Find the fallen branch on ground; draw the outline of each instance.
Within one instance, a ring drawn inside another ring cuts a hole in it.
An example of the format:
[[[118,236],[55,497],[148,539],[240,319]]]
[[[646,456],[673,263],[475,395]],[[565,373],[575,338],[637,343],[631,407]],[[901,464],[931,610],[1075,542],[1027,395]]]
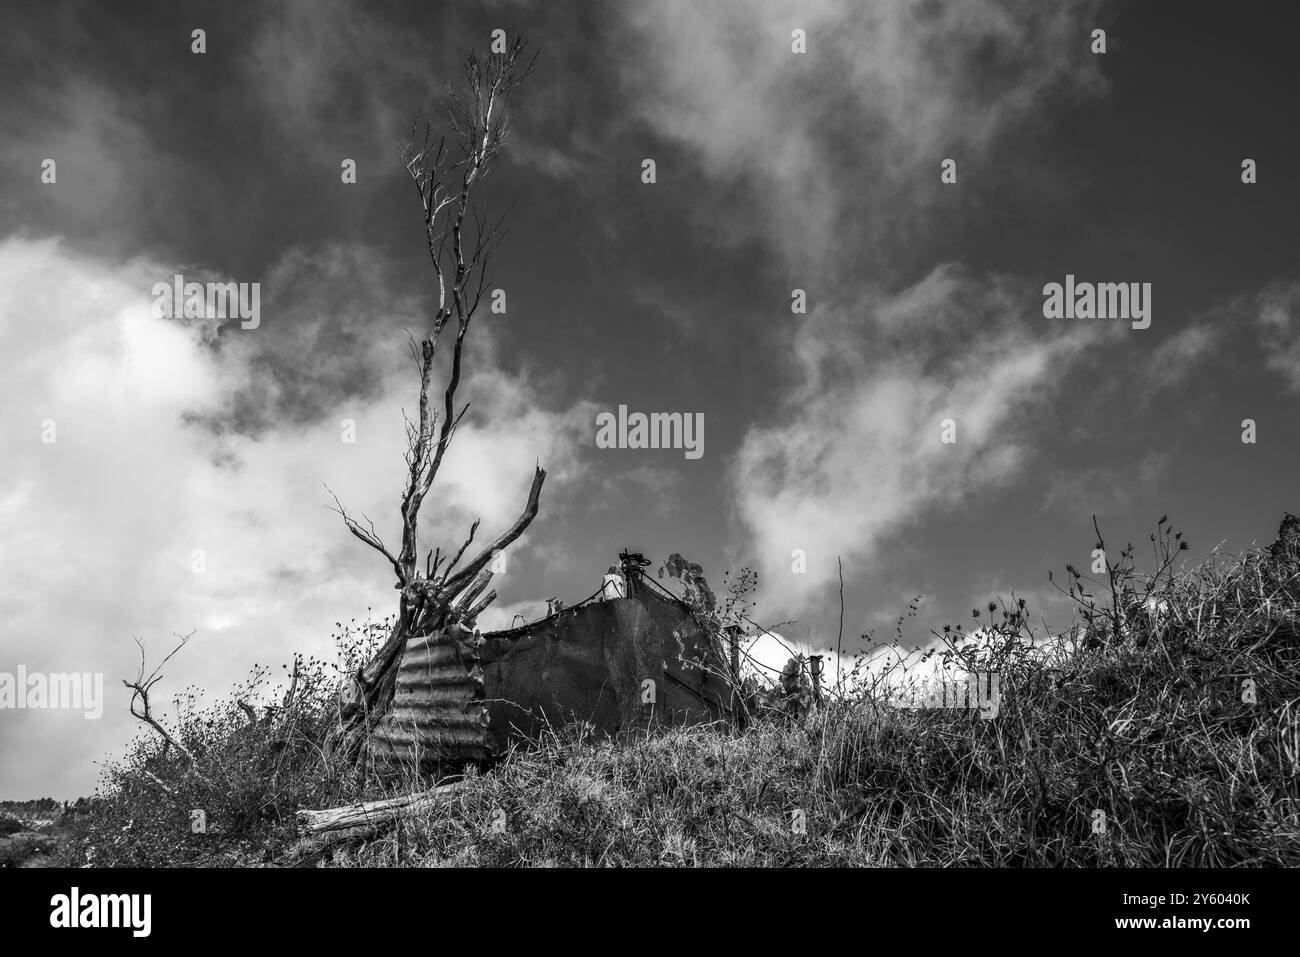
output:
[[[309,834],[365,825],[377,826],[397,819],[406,814],[418,813],[446,802],[464,787],[465,782],[458,781],[425,791],[392,799],[379,800],[332,809],[308,810],[299,810],[296,815],[298,824]]]

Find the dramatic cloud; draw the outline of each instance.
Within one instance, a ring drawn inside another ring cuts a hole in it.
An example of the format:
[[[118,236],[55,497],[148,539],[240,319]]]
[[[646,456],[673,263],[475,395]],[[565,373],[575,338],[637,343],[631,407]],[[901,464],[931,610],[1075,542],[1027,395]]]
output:
[[[1279,282],[1270,286],[1259,295],[1257,301],[1259,328],[1268,366],[1281,375],[1291,391],[1300,393],[1300,282]]]
[[[150,210],[152,194],[171,185],[150,147],[149,138],[141,122],[140,107],[128,105],[118,94],[77,73],[60,76],[58,82],[37,88],[27,97],[15,99],[5,118],[10,133],[0,140],[0,172],[13,187],[5,191],[0,207],[9,223],[26,227],[31,220],[52,221],[74,230],[82,240],[98,239],[119,229],[122,221]],[[53,183],[40,182],[46,160],[54,160]]]
[[[746,435],[734,471],[738,513],[753,532],[767,598],[780,610],[793,612],[832,583],[836,554],[860,577],[878,560],[881,540],[924,512],[950,509],[1018,474],[1031,452],[1035,409],[1052,400],[1060,371],[1102,336],[1102,326],[1078,325],[1066,331],[1045,332],[1034,291],[1003,279],[984,284],[945,266],[897,296],[813,312],[797,334],[795,350],[801,374],[776,423],[754,425]],[[896,343],[883,357],[873,356],[873,344],[886,339]],[[806,554],[807,572],[794,571],[795,549]],[[944,421],[951,418],[956,441],[943,442]]]
[[[485,629],[536,617],[552,594],[572,603],[593,592],[619,549],[688,554],[720,589],[725,569],[760,571],[754,619],[823,653],[840,628],[836,555],[844,559],[844,654],[880,638],[924,646],[934,628],[1013,588],[1063,626],[1045,572],[1087,555],[1094,512],[1119,536],[1168,511],[1196,543],[1249,543],[1293,504],[1296,446],[1286,436],[1300,389],[1300,295],[1284,251],[1295,247],[1295,178],[1266,174],[1292,149],[1285,84],[1254,84],[1252,55],[1211,57],[1142,6],[1111,16],[1101,0],[729,0],[599,4],[367,4],[359,0],[295,1],[216,10],[35,6],[0,27],[0,76],[12,90],[0,152],[0,324],[3,472],[0,476],[0,657],[35,669],[104,671],[110,693],[135,668],[133,634],[165,652],[171,631],[199,631],[166,680],[223,691],[252,664],[327,649],[332,625],[395,608],[390,569],[343,528],[324,485],[394,543],[402,476],[403,418],[416,397],[405,333],[427,322],[433,290],[414,192],[393,152],[415,112],[459,76],[463,47],[483,49],[493,28],[526,26],[541,59],[515,104],[512,141],[479,197],[511,227],[491,279],[509,292],[509,313],[478,316],[461,397],[472,404],[423,517],[428,544],[457,547],[476,516],[482,538],[515,518],[537,462],[550,472],[537,521],[511,550]],[[22,781],[0,797],[85,793],[91,760],[128,737],[112,699],[101,722],[47,713],[0,713],[0,750],[22,737]],[[1067,275],[1153,283],[1153,326],[1043,317],[1042,285]],[[705,457],[687,461],[678,450],[596,449],[594,413],[626,403],[631,410],[700,412],[709,424]],[[150,290],[174,277],[261,283],[261,325],[154,318]],[[1221,49],[1257,50],[1277,40],[1249,17],[1213,23]],[[1234,141],[1262,158],[1259,184],[1240,183]],[[789,650],[761,641],[756,654],[780,668]],[[1107,27],[1111,52],[1094,56],[1088,34]],[[189,30],[207,28],[208,52],[191,54]],[[42,159],[58,159],[58,183],[41,183]],[[1258,443],[1241,443],[1244,418],[1259,419]],[[358,160],[357,183],[340,181],[341,159]],[[645,157],[659,163],[653,187],[639,180]],[[793,289],[807,292],[808,314],[791,312]],[[957,184],[939,181],[946,158],[957,161]],[[149,49],[147,68],[119,51]],[[920,612],[895,624],[920,592]]]
[[[1193,323],[1166,339],[1155,349],[1148,366],[1134,372],[1137,382],[1146,386],[1150,392],[1169,388],[1181,382],[1202,363],[1214,356],[1217,347],[1221,342],[1224,330],[1205,321]]]
[[[392,612],[394,595],[384,561],[347,535],[322,484],[327,483],[351,509],[370,515],[390,540],[396,540],[403,436],[399,409],[413,394],[411,363],[386,344],[411,303],[400,294],[383,296],[384,265],[361,249],[294,250],[271,273],[284,288],[295,290],[293,329],[276,330],[288,317],[270,312],[258,330],[224,329],[218,347],[207,325],[154,318],[150,289],[178,268],[141,259],[119,266],[77,253],[56,240],[0,242],[0,345],[8,370],[0,382],[0,437],[8,467],[0,481],[0,580],[4,581],[4,670],[103,672],[109,697],[103,721],[89,722],[49,712],[5,712],[0,718],[0,749],[9,754],[25,734],[58,746],[26,750],[30,780],[51,780],[72,764],[83,787],[92,761],[126,740],[119,678],[134,673],[135,635],[158,657],[168,649],[171,631],[199,633],[168,671],[167,691],[178,691],[191,679],[219,692],[255,663],[288,660],[294,652],[329,653],[331,627],[370,606],[378,619]],[[590,420],[587,410],[545,412],[527,381],[495,368],[487,329],[463,394],[476,402],[440,474],[426,529],[441,543],[461,541],[473,516],[482,518],[485,531],[506,527],[519,512],[536,461],[547,462],[552,509],[563,507],[565,481],[573,478],[578,424]],[[247,417],[257,428],[201,427],[226,421],[245,395],[262,396]],[[366,315],[353,315],[358,292],[371,303]],[[354,422],[356,443],[344,442],[344,419]],[[510,550],[513,561],[530,547],[525,540]]]
[[[1101,92],[1102,84],[1084,29],[1098,4],[913,4],[767,1],[762,3],[666,4],[631,8],[624,14],[631,41],[622,73],[628,88],[639,91],[637,115],[667,141],[678,145],[716,191],[696,212],[725,244],[757,242],[792,275],[791,286],[811,286],[814,307],[787,344],[794,363],[770,419],[751,423],[732,468],[736,511],[751,536],[767,600],[783,613],[799,614],[834,576],[835,555],[843,556],[856,583],[869,571],[886,536],[936,510],[948,509],[1019,475],[1033,448],[1032,422],[1088,343],[1103,340],[1111,330],[1085,326],[1044,328],[1036,285],[948,265],[911,284],[899,284],[894,266],[901,250],[922,248],[940,224],[940,162],[951,156],[970,174],[997,155],[1001,139],[1020,123],[1051,123],[1050,105]],[[941,421],[951,416],[957,424],[957,443],[940,443]],[[805,31],[808,53],[791,52],[794,29]],[[792,572],[795,548],[807,553],[807,573]]]
[[[446,33],[431,38],[414,33],[383,13],[350,0],[326,0],[310,3],[292,2],[279,5],[255,22],[251,44],[237,46],[247,82],[259,93],[269,126],[280,133],[282,144],[300,161],[303,156],[357,157],[360,148],[370,170],[384,176],[401,171],[394,161],[397,141],[409,134],[415,108],[423,107],[451,76],[445,69],[459,51]]]
[[[637,114],[667,140],[682,145],[710,179],[739,189],[723,191],[700,212],[726,239],[772,243],[790,264],[804,271],[843,269],[928,233],[942,159],[958,158],[960,169],[977,170],[1001,134],[1031,114],[1041,121],[1045,97],[1094,92],[1101,86],[1100,71],[1088,49],[1086,23],[1099,4],[1091,0],[1049,5],[1031,2],[896,3],[891,0],[729,0],[707,4],[673,0],[623,8],[629,33],[623,77],[637,94]],[[806,32],[807,53],[792,54],[793,30]]]

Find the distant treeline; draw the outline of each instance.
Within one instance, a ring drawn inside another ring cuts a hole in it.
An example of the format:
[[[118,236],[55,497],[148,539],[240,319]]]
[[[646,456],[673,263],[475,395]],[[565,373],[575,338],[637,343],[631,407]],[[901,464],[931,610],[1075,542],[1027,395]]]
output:
[[[63,806],[63,802],[47,797],[22,801],[0,801],[0,814],[7,814],[19,817],[48,816],[61,813]],[[84,807],[86,803],[86,798],[79,798],[78,803]]]

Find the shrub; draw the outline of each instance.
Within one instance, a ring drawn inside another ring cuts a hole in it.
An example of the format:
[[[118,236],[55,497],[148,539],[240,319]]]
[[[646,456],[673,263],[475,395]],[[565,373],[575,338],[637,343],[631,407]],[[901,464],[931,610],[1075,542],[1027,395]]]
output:
[[[760,711],[747,727],[668,728],[612,740],[572,724],[515,747],[486,773],[469,773],[451,803],[339,845],[332,862],[342,865],[602,865],[1247,866],[1300,864],[1300,671],[1300,533],[1267,550],[1179,565],[1183,537],[1160,521],[1152,571],[1138,573],[1130,545],[1095,583],[1072,568],[1063,590],[1079,608],[1077,624],[1058,636],[1035,632],[1023,601],[995,602],[977,614],[981,627],[944,626],[927,656],[952,669],[998,672],[1002,688],[998,716],[986,721],[964,711],[904,711],[889,705],[891,675],[856,667],[844,692],[810,713]],[[198,859],[243,862],[274,855],[292,835],[292,810],[380,794],[385,786],[329,767],[319,754],[338,673],[316,665],[302,698],[273,721],[251,721],[239,702],[252,697],[264,674],[218,707],[182,706],[176,730],[193,762],[146,737],[109,770],[103,800],[93,805],[86,834],[94,863],[171,863]],[[189,835],[188,810],[206,807],[214,834]]]
[[[173,747],[152,729],[144,726],[122,756],[105,764],[96,799],[75,826],[75,840],[69,841],[66,863],[131,866],[246,860],[273,856],[294,834],[294,811],[352,798],[359,786],[350,769],[338,768],[324,758],[322,744],[335,716],[335,696],[341,674],[350,672],[386,631],[387,622],[344,625],[335,637],[340,659],[332,664],[315,658],[295,659],[292,671],[285,665],[286,682],[271,688],[269,669],[255,665],[250,678],[221,700],[205,703],[202,692],[190,687],[175,698],[175,716],[167,730],[179,747]],[[193,833],[190,812],[201,809],[206,817],[206,833]]]

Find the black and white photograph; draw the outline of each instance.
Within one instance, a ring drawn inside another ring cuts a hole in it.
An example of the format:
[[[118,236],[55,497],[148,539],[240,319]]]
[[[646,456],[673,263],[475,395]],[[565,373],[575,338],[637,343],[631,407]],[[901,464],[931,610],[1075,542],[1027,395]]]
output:
[[[45,0],[5,0],[0,13],[0,862],[5,888],[42,889],[4,920],[99,940],[169,937],[183,898],[248,880],[250,908],[309,894],[343,914],[423,889],[500,902],[531,878],[629,899],[740,885],[734,905],[750,911],[776,870],[823,876],[769,885],[791,910],[839,920],[822,894],[926,896],[993,900],[1000,879],[1034,890],[1056,934],[1182,931],[1238,947],[1285,910],[1250,881],[1300,866],[1300,25],[1291,4],[1114,0]],[[1067,880],[1096,882],[1086,904],[1067,905]],[[809,916],[807,947],[830,929]]]

